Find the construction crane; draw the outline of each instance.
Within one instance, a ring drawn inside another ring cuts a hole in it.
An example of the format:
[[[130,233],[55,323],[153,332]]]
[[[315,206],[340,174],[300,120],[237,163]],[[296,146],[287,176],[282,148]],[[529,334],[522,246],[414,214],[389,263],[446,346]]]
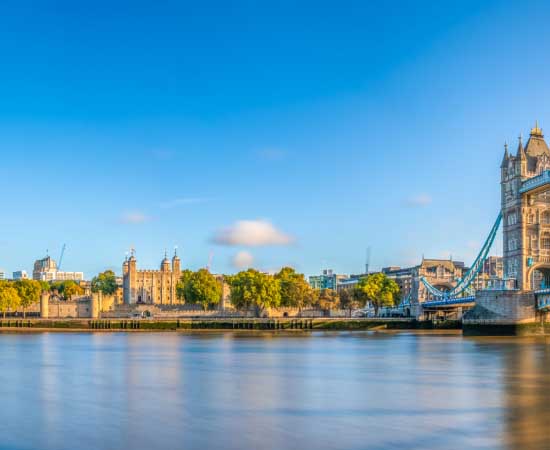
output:
[[[60,255],[58,262],[57,269],[60,270],[64,254],[66,248],[66,244],[63,244]]]

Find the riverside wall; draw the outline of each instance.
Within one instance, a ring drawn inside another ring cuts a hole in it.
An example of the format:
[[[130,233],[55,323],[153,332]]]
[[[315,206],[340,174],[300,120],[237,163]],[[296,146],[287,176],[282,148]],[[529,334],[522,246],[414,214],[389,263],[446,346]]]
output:
[[[536,308],[536,301],[534,293],[530,291],[479,291],[476,295],[476,306],[463,315],[463,334],[469,336],[482,335],[533,335],[550,334],[550,324],[545,321],[543,316],[539,315]]]
[[[263,319],[241,318],[215,318],[165,320],[153,319],[141,319],[137,320],[125,319],[49,319],[0,319],[0,331],[42,331],[46,330],[71,331],[174,331],[201,330],[247,330],[251,331],[270,330],[274,331],[351,330],[380,330],[387,329],[391,330],[408,329],[460,329],[460,323],[455,321],[433,323],[429,322],[419,322],[413,319],[396,318],[378,319],[365,318],[357,319],[320,318],[306,319],[301,318]]]

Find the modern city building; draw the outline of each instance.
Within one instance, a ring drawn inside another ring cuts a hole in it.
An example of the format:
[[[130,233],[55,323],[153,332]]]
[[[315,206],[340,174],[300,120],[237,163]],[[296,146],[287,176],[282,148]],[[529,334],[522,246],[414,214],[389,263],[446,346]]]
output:
[[[50,256],[46,256],[45,258],[35,261],[33,271],[33,279],[40,281],[68,281],[66,280],[80,281],[84,280],[84,276],[83,272],[67,272],[58,270],[56,262]]]
[[[137,262],[133,251],[130,257],[123,262],[123,293],[124,303],[129,304],[141,303],[152,304],[175,304],[179,303],[176,293],[176,285],[181,276],[181,264],[180,259],[175,252],[171,263],[166,254],[160,265],[160,270],[137,270]]]
[[[4,270],[0,270],[0,280],[5,280],[6,278],[6,274]]]
[[[309,283],[312,288],[320,290],[330,289],[333,290],[337,290],[338,282],[347,278],[347,275],[339,275],[334,273],[332,269],[324,269],[320,275],[310,276],[309,279]]]
[[[28,275],[26,271],[24,270],[19,270],[21,271],[16,271],[12,273],[12,276],[13,280],[17,281],[20,280],[24,280],[28,279]]]

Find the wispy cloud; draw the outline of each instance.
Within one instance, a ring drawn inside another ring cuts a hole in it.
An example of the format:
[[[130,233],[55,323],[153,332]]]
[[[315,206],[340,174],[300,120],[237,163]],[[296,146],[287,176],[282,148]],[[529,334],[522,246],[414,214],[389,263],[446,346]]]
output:
[[[416,207],[418,208],[427,206],[431,204],[432,202],[432,198],[430,195],[426,194],[420,194],[413,196],[409,197],[404,200],[404,204],[409,207]]]
[[[187,205],[203,203],[212,200],[208,198],[194,197],[183,197],[177,198],[168,201],[160,203],[160,207],[166,209],[178,207]]]
[[[212,240],[216,243],[221,245],[236,246],[248,246],[252,247],[261,246],[275,246],[288,245],[293,242],[293,238],[279,230],[272,224],[265,220],[241,220],[228,227],[219,230],[214,236]]]
[[[254,261],[254,257],[250,252],[246,251],[240,251],[233,256],[232,263],[233,267],[237,269],[247,269],[253,266]]]
[[[147,222],[151,220],[151,217],[141,212],[137,211],[131,211],[129,212],[125,212],[119,217],[119,222],[125,224],[139,224]]]

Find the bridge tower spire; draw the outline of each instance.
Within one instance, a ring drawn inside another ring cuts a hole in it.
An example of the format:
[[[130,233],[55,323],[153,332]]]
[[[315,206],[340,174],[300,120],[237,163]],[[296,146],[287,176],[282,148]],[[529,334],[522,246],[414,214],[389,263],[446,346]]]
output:
[[[504,147],[504,154],[503,159],[501,164],[501,168],[505,168],[508,165],[510,156],[508,150],[508,145],[506,141],[505,140]]]

